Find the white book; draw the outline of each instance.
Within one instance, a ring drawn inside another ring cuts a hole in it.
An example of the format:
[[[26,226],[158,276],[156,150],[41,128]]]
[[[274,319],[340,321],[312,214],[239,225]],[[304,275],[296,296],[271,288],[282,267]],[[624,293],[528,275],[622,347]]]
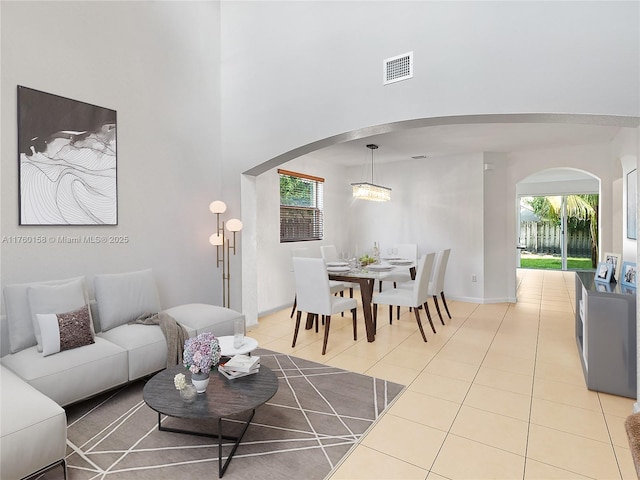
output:
[[[231,370],[247,373],[259,366],[260,358],[259,356],[235,355],[224,364],[223,365],[224,369],[228,371]]]
[[[240,372],[233,370],[228,370],[224,368],[221,364],[218,368],[219,372],[227,378],[230,379],[235,379],[254,374],[259,372],[259,366],[252,370],[248,372]]]

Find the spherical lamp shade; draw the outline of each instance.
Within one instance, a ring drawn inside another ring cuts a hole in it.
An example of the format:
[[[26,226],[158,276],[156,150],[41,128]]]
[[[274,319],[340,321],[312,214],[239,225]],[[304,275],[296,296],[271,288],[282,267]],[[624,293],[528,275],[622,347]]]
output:
[[[216,246],[223,245],[223,235],[221,234],[214,234],[209,237],[209,241],[212,245]]]
[[[243,226],[242,222],[238,219],[231,219],[226,222],[226,229],[232,232],[237,232],[241,230]]]
[[[227,207],[225,203],[222,201],[215,201],[211,203],[209,207],[211,212],[215,214],[215,213],[219,214],[225,212]]]

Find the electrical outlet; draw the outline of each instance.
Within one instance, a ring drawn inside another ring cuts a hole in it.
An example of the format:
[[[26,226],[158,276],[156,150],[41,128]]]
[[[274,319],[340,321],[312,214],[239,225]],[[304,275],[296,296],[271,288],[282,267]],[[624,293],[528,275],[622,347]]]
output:
[[[477,275],[473,274],[472,276],[471,274],[471,281],[473,282],[477,282]]]

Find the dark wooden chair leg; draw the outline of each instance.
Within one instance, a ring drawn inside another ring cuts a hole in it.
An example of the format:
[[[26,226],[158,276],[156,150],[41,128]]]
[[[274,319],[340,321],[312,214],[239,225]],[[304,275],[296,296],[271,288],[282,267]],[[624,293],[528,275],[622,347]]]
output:
[[[373,308],[373,318],[374,330],[377,330],[377,313],[378,305],[374,303],[372,306]]]
[[[354,341],[357,340],[357,309],[353,308],[352,311],[353,325]]]
[[[429,303],[425,302],[424,306],[427,316],[429,322],[431,326],[433,333],[437,333],[434,326],[430,313],[429,309],[428,304]]]
[[[445,308],[448,316],[450,320],[452,318],[449,311],[447,303],[445,297],[443,290],[441,293],[441,297]]]
[[[298,310],[297,314],[295,327],[293,340],[292,344],[292,348],[294,348],[296,343],[300,324],[302,312]]]
[[[420,317],[419,310],[416,308],[414,308],[415,317],[424,342],[427,342],[427,340],[422,324]]]
[[[327,345],[330,327],[330,316],[325,316],[325,327],[324,340],[322,354],[323,356],[326,352]]]
[[[316,315],[312,313],[308,313],[307,318],[307,323],[309,326],[309,328],[313,328],[313,325],[315,321],[315,328],[316,334],[318,331],[318,320],[317,315]]]
[[[353,298],[353,287],[351,287],[349,288],[350,294],[350,298]]]
[[[297,294],[294,298],[293,307],[290,316],[290,318],[293,318],[294,314],[296,310],[297,304]]]
[[[436,295],[433,295],[433,297],[434,303],[442,325],[444,325],[444,322]]]
[[[392,324],[393,310],[393,306],[391,305],[389,305],[389,321],[390,325]]]

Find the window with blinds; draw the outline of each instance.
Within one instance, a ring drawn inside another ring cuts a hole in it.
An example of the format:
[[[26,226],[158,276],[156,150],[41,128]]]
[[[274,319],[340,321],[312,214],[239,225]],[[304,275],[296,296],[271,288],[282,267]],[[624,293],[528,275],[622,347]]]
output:
[[[322,178],[279,169],[280,181],[280,243],[291,242],[318,240],[323,239],[323,189],[324,179]]]

